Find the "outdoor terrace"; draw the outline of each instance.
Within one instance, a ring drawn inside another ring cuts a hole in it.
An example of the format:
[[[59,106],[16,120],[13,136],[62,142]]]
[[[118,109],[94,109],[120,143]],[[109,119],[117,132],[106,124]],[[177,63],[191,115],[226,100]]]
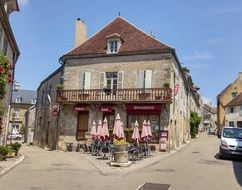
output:
[[[136,88],[138,89],[104,89],[76,90],[57,90],[57,102],[63,103],[74,102],[108,102],[133,102],[137,101],[138,102],[142,101],[149,102],[162,102],[167,103],[171,102],[172,98],[172,90],[169,88],[158,88],[140,89]]]

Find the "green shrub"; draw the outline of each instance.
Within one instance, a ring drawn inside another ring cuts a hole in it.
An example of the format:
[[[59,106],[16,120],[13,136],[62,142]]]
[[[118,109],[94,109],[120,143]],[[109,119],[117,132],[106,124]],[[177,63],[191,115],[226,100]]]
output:
[[[190,123],[191,131],[190,129],[191,138],[195,138],[198,133],[198,128],[202,118],[198,116],[199,115],[195,112],[191,112],[190,115]]]
[[[10,144],[11,149],[15,152],[15,156],[19,155],[18,154],[18,152],[21,146],[21,144],[17,142],[13,143]]]
[[[6,147],[0,146],[0,160],[6,160],[6,158],[9,152],[9,147]]]

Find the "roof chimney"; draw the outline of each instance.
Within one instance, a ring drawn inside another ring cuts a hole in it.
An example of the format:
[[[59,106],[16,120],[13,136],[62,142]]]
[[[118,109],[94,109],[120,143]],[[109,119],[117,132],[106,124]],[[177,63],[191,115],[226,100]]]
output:
[[[74,46],[75,48],[79,46],[87,40],[87,28],[84,22],[79,18],[76,20],[76,24],[75,39]]]
[[[242,80],[242,72],[239,72],[238,74],[238,78],[241,82]]]

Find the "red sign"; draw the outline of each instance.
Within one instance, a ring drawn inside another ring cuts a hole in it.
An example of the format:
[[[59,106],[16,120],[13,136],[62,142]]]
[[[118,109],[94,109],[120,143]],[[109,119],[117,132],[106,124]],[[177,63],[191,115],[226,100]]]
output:
[[[126,105],[126,108],[127,112],[132,113],[132,112],[136,113],[134,112],[145,113],[150,113],[150,114],[154,113],[159,114],[161,111],[161,105],[147,104],[128,104],[130,105]]]
[[[179,90],[179,84],[176,84],[174,90],[174,95],[176,96]]]
[[[55,116],[59,115],[59,106],[57,105],[53,105],[52,108],[52,115]]]
[[[77,111],[88,111],[87,107],[85,106],[87,105],[75,105],[74,110]]]
[[[112,107],[110,106],[103,106],[99,108],[99,111],[102,112],[112,112]]]

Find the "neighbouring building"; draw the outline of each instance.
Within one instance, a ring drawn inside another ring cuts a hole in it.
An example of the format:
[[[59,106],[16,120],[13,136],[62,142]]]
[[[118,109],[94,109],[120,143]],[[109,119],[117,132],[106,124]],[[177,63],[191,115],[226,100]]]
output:
[[[34,133],[35,121],[36,106],[34,105],[29,108],[28,109],[25,114],[25,122],[24,143],[28,143],[32,144],[33,142]]]
[[[237,95],[241,93],[242,91],[242,72],[239,72],[238,75],[237,79],[232,83],[227,86],[222,92],[218,94],[217,99],[217,115],[218,129],[219,134],[220,134],[222,127],[226,125],[225,114],[226,116],[226,105],[232,100],[237,97]]]
[[[57,87],[61,82],[61,68],[59,68],[49,76],[41,82],[41,83],[37,90],[36,116],[35,118],[34,139],[34,144],[42,147],[47,146],[51,149],[56,149],[57,147],[59,136],[59,130],[58,132],[59,124],[59,117],[52,114],[52,109],[56,104],[57,91]]]
[[[226,126],[235,127],[242,127],[242,93],[240,93],[225,106],[226,110],[225,119],[225,124]]]
[[[121,17],[118,17],[87,40],[85,23],[79,19],[76,22],[76,34],[75,48],[60,58],[61,68],[55,72],[49,77],[42,82],[38,90],[38,95],[36,109],[36,121],[34,143],[40,146],[46,146],[52,149],[57,148],[65,149],[65,142],[70,142],[77,143],[85,140],[86,133],[90,131],[92,122],[102,120],[106,117],[108,121],[109,130],[111,136],[116,114],[119,113],[124,124],[125,138],[130,142],[136,119],[141,127],[144,120],[149,120],[152,128],[152,136],[151,143],[158,144],[162,130],[169,130],[168,144],[170,149],[178,147],[190,138],[190,110],[197,111],[200,105],[199,101],[200,97],[192,81],[188,71],[185,75],[174,49],[156,39],[152,36],[144,32]],[[51,102],[56,101],[57,105],[52,106],[46,103],[47,94],[52,97]],[[52,84],[53,93],[48,93],[48,85]],[[54,99],[55,92],[57,88],[57,95]]]
[[[25,132],[26,124],[26,113],[30,107],[32,107],[36,102],[36,91],[28,90],[17,90],[19,91],[14,91],[12,97],[10,113],[10,118],[9,123],[8,132],[17,133],[23,133]]]
[[[203,104],[202,108],[203,110],[202,114],[203,122],[202,120],[203,126],[201,127],[204,127],[209,128],[207,127],[216,128],[217,126],[217,109],[212,107],[212,106],[207,104]]]
[[[20,53],[10,24],[9,19],[9,15],[14,11],[19,11],[18,3],[17,0],[0,0],[0,53],[8,57],[9,59],[10,64],[13,66],[11,72],[11,80],[14,81],[15,65],[18,59]],[[7,130],[8,126],[10,109],[10,103],[13,85],[13,82],[6,86],[6,94],[3,100],[0,101],[3,101],[4,112],[0,117],[1,121],[0,132],[0,145],[6,143]]]

